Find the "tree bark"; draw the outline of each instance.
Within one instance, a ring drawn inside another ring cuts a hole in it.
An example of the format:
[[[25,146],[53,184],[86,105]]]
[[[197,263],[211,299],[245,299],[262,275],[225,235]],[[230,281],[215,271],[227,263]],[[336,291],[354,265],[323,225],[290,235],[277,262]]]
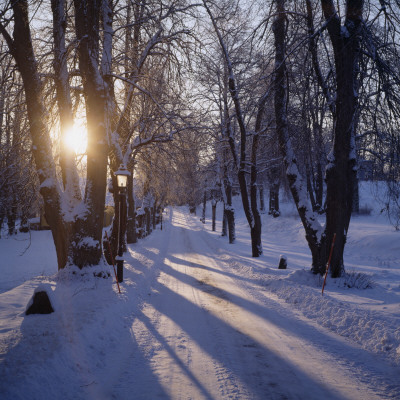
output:
[[[234,208],[232,202],[232,184],[229,178],[225,176],[224,183],[225,196],[224,213],[224,218],[226,218],[226,222],[228,230],[229,243],[232,244],[234,243],[236,238],[235,225],[235,215]]]
[[[133,244],[137,242],[136,220],[136,216],[135,201],[133,193],[133,174],[128,176],[128,189],[127,199],[128,203],[127,228],[127,244]]]
[[[222,229],[221,236],[227,236],[227,215],[225,207],[225,203],[224,206],[223,212],[222,225]]]
[[[102,77],[99,68],[99,25],[102,1],[98,0],[88,3],[84,0],[74,0],[75,8],[75,26],[78,43],[79,65],[83,83],[85,99],[88,136],[87,161],[87,179],[84,200],[88,212],[78,216],[74,228],[73,237],[72,260],[75,265],[81,266],[98,264],[102,255],[102,250],[101,246],[106,187],[108,149],[107,130],[109,126],[107,111],[108,101],[108,86]]]
[[[260,207],[260,211],[261,213],[265,213],[265,207],[264,190],[264,186],[262,183],[259,188]]]
[[[216,200],[212,200],[212,231],[216,231],[216,212],[217,202]]]
[[[28,13],[28,4],[26,0],[13,1],[14,26],[13,39],[2,29],[2,33],[6,40],[11,53],[15,60],[23,81],[32,143],[32,150],[40,185],[40,192],[43,198],[45,215],[51,229],[56,249],[58,268],[62,268],[67,264],[69,244],[69,226],[63,221],[61,202],[61,191],[57,179],[56,170],[52,154],[51,140],[47,125],[46,117],[47,113],[43,103],[43,86],[38,71],[31,38]]]
[[[251,231],[252,253],[252,257],[258,257],[262,254],[261,235],[261,220],[257,206],[257,199],[252,197],[257,195],[257,191],[250,190],[251,199],[249,200],[246,177],[247,151],[247,136],[248,134],[242,110],[238,87],[230,57],[225,43],[212,13],[205,0],[203,0],[203,4],[211,20],[221,48],[225,62],[225,66],[227,71],[228,88],[235,110],[236,119],[239,127],[240,137],[240,153],[238,169],[238,178],[243,208],[247,220]],[[255,160],[259,129],[256,128],[253,140],[252,153],[251,188],[256,182],[257,172]],[[262,112],[261,107],[265,105],[266,96],[263,101],[260,102],[257,119],[261,121]],[[231,151],[236,164],[237,164],[237,154],[231,139],[230,141]],[[233,139],[230,135],[227,136]]]
[[[321,0],[323,11],[327,22],[327,26],[334,53],[336,76],[336,93],[334,121],[334,140],[333,149],[326,175],[327,189],[326,205],[327,209],[326,220],[326,233],[327,241],[325,245],[329,247],[335,233],[336,239],[331,261],[331,276],[336,277],[341,275],[344,270],[343,257],[344,248],[351,216],[353,201],[353,194],[356,176],[356,167],[355,134],[357,122],[356,113],[358,98],[357,66],[359,57],[360,35],[362,23],[363,0],[346,0],[346,18],[343,27],[332,0]]]
[[[202,216],[201,220],[203,224],[205,224],[206,214],[206,201],[207,199],[206,190],[204,190],[203,199]]]
[[[297,161],[292,146],[288,130],[287,109],[286,111],[288,90],[286,84],[286,21],[285,0],[276,0],[277,10],[277,15],[273,24],[273,30],[275,42],[275,63],[274,86],[274,104],[276,124],[276,128],[281,152],[284,158],[285,167],[291,193],[294,200],[306,234],[306,239],[312,254],[312,271],[315,273],[322,273],[325,269],[326,256],[325,251],[325,237],[322,233],[322,228],[318,222],[317,216],[313,211],[307,201],[307,189],[302,176],[297,166]]]
[[[69,87],[67,64],[67,53],[65,43],[66,20],[65,11],[65,0],[51,0],[51,4],[53,16],[54,59],[53,64],[55,88],[60,119],[61,143],[60,161],[63,181],[65,191],[70,195],[68,200],[75,203],[81,199],[78,173],[76,167],[74,151],[66,144],[66,137],[73,124],[73,116],[72,105]]]

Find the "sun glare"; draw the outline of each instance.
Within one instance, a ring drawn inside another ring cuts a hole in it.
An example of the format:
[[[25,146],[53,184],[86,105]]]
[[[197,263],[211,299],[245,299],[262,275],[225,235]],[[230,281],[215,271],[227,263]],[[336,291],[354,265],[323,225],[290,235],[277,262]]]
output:
[[[76,154],[80,154],[85,153],[87,145],[87,133],[86,128],[83,124],[75,123],[71,129],[66,133],[65,140],[66,145],[73,150],[74,150]]]

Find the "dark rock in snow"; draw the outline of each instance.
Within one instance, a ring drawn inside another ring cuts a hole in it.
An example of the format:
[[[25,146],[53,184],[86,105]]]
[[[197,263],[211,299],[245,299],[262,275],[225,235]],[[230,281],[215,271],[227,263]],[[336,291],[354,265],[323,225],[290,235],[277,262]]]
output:
[[[287,269],[287,260],[285,256],[281,256],[280,259],[278,269]]]
[[[35,314],[49,314],[53,312],[55,312],[54,311],[47,293],[44,291],[39,291],[33,294],[32,304],[31,304],[26,311],[26,315]]]

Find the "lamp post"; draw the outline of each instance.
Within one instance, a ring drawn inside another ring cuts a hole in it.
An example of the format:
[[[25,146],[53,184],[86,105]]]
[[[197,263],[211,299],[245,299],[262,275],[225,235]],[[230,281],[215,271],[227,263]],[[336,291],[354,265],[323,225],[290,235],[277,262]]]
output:
[[[126,213],[124,212],[126,204],[125,198],[128,180],[129,172],[124,164],[121,164],[118,170],[113,173],[117,179],[119,209],[118,210],[119,217],[118,224],[118,254],[116,258],[117,270],[117,276],[118,282],[123,282],[123,245],[122,218],[126,218]]]

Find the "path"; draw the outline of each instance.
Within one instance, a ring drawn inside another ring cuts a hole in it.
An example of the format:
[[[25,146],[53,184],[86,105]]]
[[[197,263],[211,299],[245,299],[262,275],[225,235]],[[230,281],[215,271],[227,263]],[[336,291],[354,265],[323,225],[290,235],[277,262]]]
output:
[[[134,349],[126,349],[127,356],[120,367],[120,381],[112,390],[115,399],[119,399],[132,386],[133,399],[365,399],[380,399],[390,392],[390,381],[386,382],[384,366],[380,366],[370,354],[310,322],[281,303],[258,284],[237,274],[229,267],[228,256],[218,249],[218,242],[204,230],[195,218],[176,210],[171,212],[166,241],[161,244],[158,256],[162,260],[161,273],[143,305],[141,312],[133,317],[130,331],[135,343]]]

